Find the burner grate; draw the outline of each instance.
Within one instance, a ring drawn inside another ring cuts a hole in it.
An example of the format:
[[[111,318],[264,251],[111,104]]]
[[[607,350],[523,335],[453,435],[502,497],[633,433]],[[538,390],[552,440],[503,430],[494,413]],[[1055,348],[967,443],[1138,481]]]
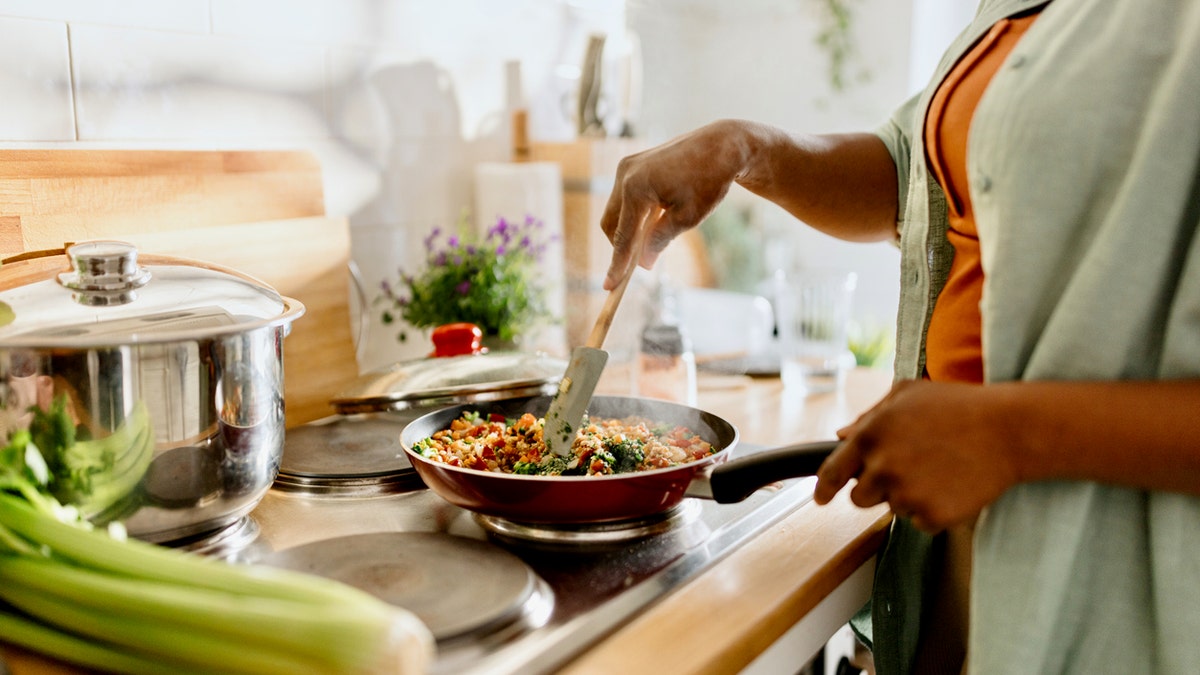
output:
[[[494,516],[475,514],[476,521],[492,536],[508,543],[521,544],[528,543],[598,549],[613,545],[623,545],[661,534],[682,530],[699,519],[700,505],[689,499],[662,512],[632,519],[579,524],[533,523],[518,522]]]

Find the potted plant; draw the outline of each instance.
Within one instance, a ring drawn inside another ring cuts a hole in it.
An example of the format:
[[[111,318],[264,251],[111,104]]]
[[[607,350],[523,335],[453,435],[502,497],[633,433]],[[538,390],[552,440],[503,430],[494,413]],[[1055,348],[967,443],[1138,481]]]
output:
[[[538,279],[538,265],[554,238],[545,234],[543,221],[528,215],[521,223],[500,218],[481,235],[471,228],[464,216],[453,233],[436,226],[424,240],[425,264],[420,272],[413,274],[400,270],[398,282],[382,281],[380,300],[387,305],[380,316],[385,325],[396,323],[398,316],[413,327],[431,329],[445,324],[465,322],[475,324],[483,332],[484,344],[494,349],[514,346],[518,338],[552,319],[547,305],[547,292]],[[404,342],[408,337],[403,329],[396,336]]]

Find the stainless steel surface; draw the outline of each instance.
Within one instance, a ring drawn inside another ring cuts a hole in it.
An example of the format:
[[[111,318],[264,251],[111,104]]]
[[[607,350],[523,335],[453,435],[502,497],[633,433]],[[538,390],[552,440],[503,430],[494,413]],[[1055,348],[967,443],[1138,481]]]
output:
[[[115,460],[94,468],[91,485],[120,478],[102,498],[88,496],[81,510],[96,523],[121,518],[132,536],[155,542],[175,541],[223,528],[249,513],[272,485],[279,464],[284,437],[282,348],[291,323],[305,311],[302,304],[232,270],[171,258],[144,256],[141,268],[134,247],[118,242],[94,242],[75,245],[63,255],[44,256],[0,267],[0,301],[12,308],[15,320],[0,329],[0,435],[30,425],[29,406],[49,407],[52,401],[63,401],[80,437],[110,443]]]
[[[611,531],[594,536],[568,529],[563,536],[540,539],[509,531],[448,503],[426,489],[369,498],[342,498],[292,494],[276,489],[269,492],[250,516],[259,529],[258,539],[232,557],[244,560],[267,561],[279,552],[325,540],[370,533],[423,533],[468,540],[521,560],[547,590],[521,609],[523,620],[502,630],[484,631],[441,642],[434,673],[541,673],[553,671],[663,596],[697,576],[754,535],[810,501],[815,480],[793,480],[760,490],[742,503],[723,505],[704,500],[685,500],[678,510],[665,515],[666,524],[638,523],[643,530],[630,537]],[[448,570],[435,581],[444,594],[474,594],[474,575]],[[446,554],[430,556],[425,565],[436,571],[449,564]],[[402,536],[392,543],[397,560],[406,560]],[[742,447],[736,451],[746,455],[758,449]],[[447,598],[448,603],[462,602],[460,598]]]
[[[368,591],[395,605],[411,608],[442,645],[472,634],[490,634],[518,625],[524,628],[535,628],[546,620],[548,612],[531,615],[530,608],[549,608],[548,586],[518,557],[482,541],[432,532],[386,532],[350,535],[314,542],[276,552],[264,559],[263,563],[331,578]],[[456,593],[451,589],[455,586],[469,586],[469,593]]]
[[[75,244],[60,255],[49,255],[6,264],[0,270],[0,300],[12,308],[13,320],[0,328],[0,344],[6,347],[79,349],[137,343],[167,343],[233,333],[262,327],[288,325],[303,313],[302,303],[283,297],[261,282],[232,270],[183,259],[158,256],[141,256],[146,265],[140,265],[137,249],[128,243],[104,241]]]
[[[409,410],[421,408],[428,410],[459,403],[480,402],[554,392],[566,367],[565,361],[544,354],[513,351],[418,359],[397,363],[365,374],[331,400],[334,409],[343,414]]]
[[[289,430],[275,486],[279,490],[302,494],[364,497],[410,491],[423,486],[402,448],[399,438],[404,426],[414,417],[406,412],[384,412],[330,417]]]

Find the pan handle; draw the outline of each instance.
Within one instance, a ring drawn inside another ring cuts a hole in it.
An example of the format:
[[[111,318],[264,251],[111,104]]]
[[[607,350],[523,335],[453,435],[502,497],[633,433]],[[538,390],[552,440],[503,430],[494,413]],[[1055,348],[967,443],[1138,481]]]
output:
[[[733,460],[714,467],[709,477],[712,497],[717,503],[733,503],[742,501],[760,488],[773,482],[789,478],[813,476],[828,456],[841,445],[841,440],[830,440],[789,445],[753,454],[744,458]]]

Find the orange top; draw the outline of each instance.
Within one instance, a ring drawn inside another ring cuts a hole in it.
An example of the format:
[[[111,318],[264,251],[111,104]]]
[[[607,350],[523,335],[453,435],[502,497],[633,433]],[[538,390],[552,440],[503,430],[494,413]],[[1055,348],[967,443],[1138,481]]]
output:
[[[948,238],[954,249],[954,256],[946,285],[938,297],[931,319],[926,342],[926,375],[930,380],[983,382],[980,302],[984,276],[981,264],[979,241],[968,188],[967,169],[967,141],[970,122],[977,104],[991,79],[1020,38],[1036,18],[1037,13],[999,21],[950,71],[932,99],[925,122],[924,135],[927,161],[931,171],[947,195],[949,211]]]

